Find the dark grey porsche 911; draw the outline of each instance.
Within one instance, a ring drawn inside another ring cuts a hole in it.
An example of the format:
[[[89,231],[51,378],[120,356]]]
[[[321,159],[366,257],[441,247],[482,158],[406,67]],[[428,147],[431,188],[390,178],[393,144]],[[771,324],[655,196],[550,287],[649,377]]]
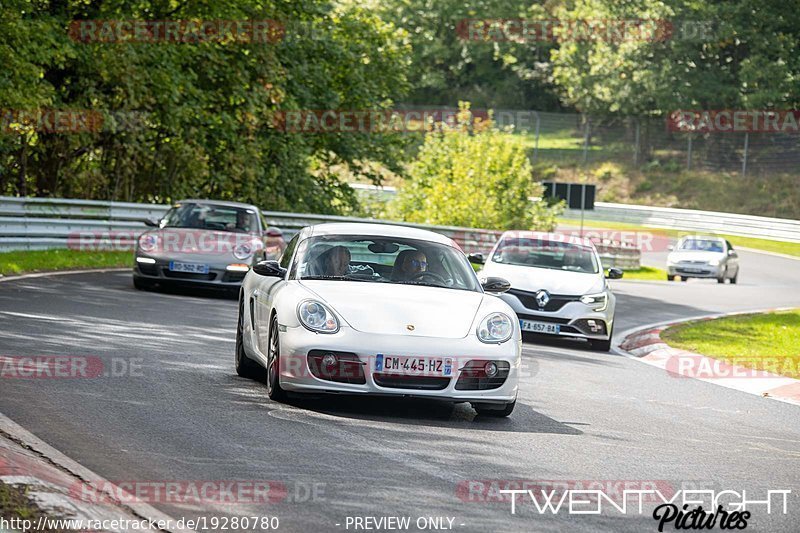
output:
[[[279,257],[286,245],[281,230],[269,227],[257,206],[232,202],[201,200],[184,200],[175,204],[158,223],[150,220],[147,224],[156,228],[141,234],[136,243],[133,282],[137,290],[167,285],[193,285],[221,288],[238,288],[246,273],[255,262]]]

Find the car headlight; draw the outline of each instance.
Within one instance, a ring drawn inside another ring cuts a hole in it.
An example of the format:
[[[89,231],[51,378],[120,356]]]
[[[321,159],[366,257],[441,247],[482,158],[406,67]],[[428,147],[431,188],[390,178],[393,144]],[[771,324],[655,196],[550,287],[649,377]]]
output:
[[[607,308],[608,302],[608,296],[606,292],[601,292],[603,293],[591,294],[582,296],[580,299],[581,302],[586,305],[591,306],[594,311],[603,311]]]
[[[158,236],[150,233],[142,234],[138,239],[138,245],[140,250],[146,252],[152,252],[157,248],[158,244]]]
[[[720,260],[718,259],[713,259],[708,261],[708,265],[713,266],[719,266],[720,262]]]
[[[252,256],[254,251],[251,243],[242,243],[235,246],[233,250],[233,254],[237,259],[244,260]]]
[[[322,333],[336,333],[339,329],[339,322],[335,315],[323,304],[314,300],[304,300],[298,306],[298,316],[300,321],[303,326],[312,331]]]
[[[502,313],[492,313],[483,319],[478,326],[476,333],[480,341],[486,343],[501,343],[507,341],[511,336],[513,332],[513,325],[510,318],[506,315]]]

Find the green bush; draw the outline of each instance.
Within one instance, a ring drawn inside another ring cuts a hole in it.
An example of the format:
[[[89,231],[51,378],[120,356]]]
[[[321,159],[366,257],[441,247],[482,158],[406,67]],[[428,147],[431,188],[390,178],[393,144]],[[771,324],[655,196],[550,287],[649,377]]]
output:
[[[491,120],[483,121],[475,120],[470,112],[468,104],[462,104],[456,125],[427,133],[415,160],[410,165],[407,178],[392,207],[397,217],[410,222],[498,229],[533,229],[550,230],[555,227],[556,217],[561,211],[560,204],[554,206],[542,201],[531,202],[531,198],[541,196],[542,187],[534,181],[534,174],[524,146],[519,139],[495,128]]]

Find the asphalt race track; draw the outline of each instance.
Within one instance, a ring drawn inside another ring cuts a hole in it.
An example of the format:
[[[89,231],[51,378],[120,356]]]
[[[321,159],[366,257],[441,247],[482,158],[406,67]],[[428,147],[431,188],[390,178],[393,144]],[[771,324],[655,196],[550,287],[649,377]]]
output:
[[[70,457],[112,481],[171,480],[272,480],[284,485],[288,495],[279,503],[153,502],[154,506],[176,518],[202,515],[279,516],[281,531],[354,531],[346,517],[411,516],[413,525],[418,517],[453,517],[455,531],[656,531],[657,522],[648,514],[605,512],[601,515],[540,514],[521,498],[514,516],[508,502],[497,501],[479,490],[479,480],[557,480],[573,486],[599,480],[663,486],[742,491],[761,497],[768,490],[791,489],[788,515],[755,509],[747,531],[797,531],[800,515],[800,414],[798,407],[690,379],[680,379],[624,356],[588,351],[572,343],[525,344],[521,397],[510,419],[479,419],[469,406],[407,400],[328,398],[283,405],[268,401],[264,384],[236,377],[233,365],[236,300],[206,295],[168,294],[133,290],[129,273],[92,273],[0,282],[0,356],[60,355],[97,356],[105,362],[127,362],[120,375],[87,379],[4,379],[0,385],[0,411]],[[742,251],[740,285],[694,280],[684,283],[617,282],[617,333],[649,323],[719,312],[800,305],[800,262]],[[664,267],[657,256],[644,261]]]

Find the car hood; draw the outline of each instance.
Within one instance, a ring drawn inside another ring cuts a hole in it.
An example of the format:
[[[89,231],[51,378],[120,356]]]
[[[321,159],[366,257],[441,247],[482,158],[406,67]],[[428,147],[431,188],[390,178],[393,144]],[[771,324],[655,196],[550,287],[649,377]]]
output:
[[[512,289],[534,292],[543,289],[552,294],[567,295],[581,295],[599,292],[605,288],[605,281],[603,275],[599,273],[595,274],[542,268],[512,265],[503,265],[495,263],[490,263],[479,273],[479,277],[494,276],[504,278],[510,282]]]
[[[675,251],[669,254],[668,259],[669,262],[691,261],[700,261],[707,262],[713,260],[721,260],[725,257],[725,253],[702,251]]]
[[[403,335],[446,338],[464,338],[470,333],[474,321],[485,295],[480,292],[398,284],[370,282],[312,280],[300,281],[302,286],[330,307],[354,329],[362,332],[386,335]],[[414,330],[407,329],[410,324]]]
[[[261,248],[263,244],[257,236],[250,234],[186,228],[163,228],[144,233],[138,240],[138,250],[153,257],[191,262],[230,262],[247,260],[252,258],[252,254],[244,259],[235,257],[233,252],[235,248],[249,246],[253,252]]]

